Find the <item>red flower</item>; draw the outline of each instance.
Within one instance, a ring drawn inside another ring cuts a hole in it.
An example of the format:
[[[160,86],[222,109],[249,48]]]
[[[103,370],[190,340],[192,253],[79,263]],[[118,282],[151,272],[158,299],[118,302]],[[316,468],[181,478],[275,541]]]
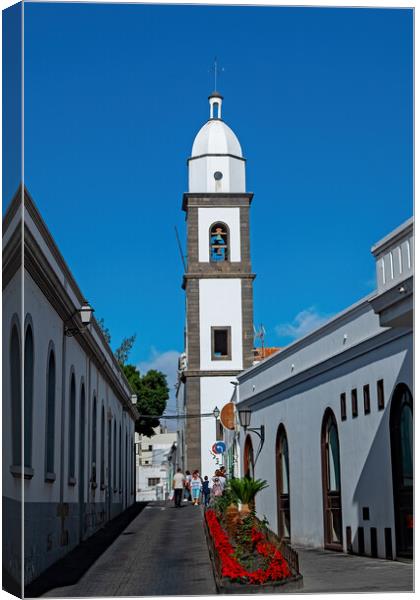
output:
[[[291,574],[287,563],[279,550],[271,543],[264,541],[264,535],[253,527],[251,534],[252,542],[256,544],[256,548],[257,552],[269,560],[268,566],[265,570],[261,568],[249,573],[234,557],[234,550],[230,543],[227,535],[222,528],[213,509],[208,509],[205,514],[205,517],[217,551],[220,557],[222,566],[221,575],[230,579],[260,584],[264,583],[269,580],[276,581],[289,577]]]

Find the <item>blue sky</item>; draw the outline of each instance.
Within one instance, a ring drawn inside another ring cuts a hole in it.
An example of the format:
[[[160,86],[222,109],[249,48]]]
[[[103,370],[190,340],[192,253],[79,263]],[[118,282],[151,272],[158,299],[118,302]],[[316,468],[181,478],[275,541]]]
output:
[[[265,324],[267,345],[284,345],[373,290],[375,270],[370,246],[413,214],[412,11],[406,10],[249,7],[56,4],[25,3],[25,182],[84,293],[111,331],[113,348],[126,336],[138,333],[130,360],[145,369],[154,364],[173,371],[176,352],[183,350],[184,296],[181,286],[182,268],[174,233],[174,224],[185,241],[185,223],[181,205],[183,192],[187,190],[187,161],[195,135],[208,116],[208,95],[212,89],[211,65],[215,54],[224,68],[218,87],[224,96],[224,118],[238,136],[247,160],[247,188],[255,193],[251,214],[251,247],[253,268],[257,275],[254,286],[255,322]],[[6,181],[6,198],[12,194],[17,183]]]

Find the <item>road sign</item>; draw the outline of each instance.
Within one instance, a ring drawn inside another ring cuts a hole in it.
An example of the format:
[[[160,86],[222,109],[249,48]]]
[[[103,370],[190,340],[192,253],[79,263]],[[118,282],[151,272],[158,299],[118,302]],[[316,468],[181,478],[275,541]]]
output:
[[[225,442],[221,441],[216,441],[212,446],[212,452],[215,454],[223,454],[226,450],[226,446]]]

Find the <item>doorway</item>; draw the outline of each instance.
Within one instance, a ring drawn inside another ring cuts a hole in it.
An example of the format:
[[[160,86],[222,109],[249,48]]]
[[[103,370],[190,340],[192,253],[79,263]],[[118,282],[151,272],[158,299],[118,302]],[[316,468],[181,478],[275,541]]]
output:
[[[287,437],[284,425],[280,425],[278,429],[276,441],[276,474],[277,496],[277,508],[278,530],[278,534],[281,539],[290,540],[291,535],[290,528],[290,507],[289,484],[289,465],[288,444]]]
[[[334,415],[331,409],[327,409],[324,415],[322,427],[321,442],[322,476],[324,516],[324,545],[327,550],[343,551],[342,524],[341,480],[340,469],[340,455],[338,431],[336,420]]]
[[[250,435],[248,434],[245,441],[244,454],[244,476],[253,479],[254,477],[254,456],[253,447]]]
[[[399,384],[395,389],[392,399],[390,413],[390,433],[394,504],[396,547],[396,555],[401,557],[412,558],[413,554],[413,401],[409,388],[404,384]]]

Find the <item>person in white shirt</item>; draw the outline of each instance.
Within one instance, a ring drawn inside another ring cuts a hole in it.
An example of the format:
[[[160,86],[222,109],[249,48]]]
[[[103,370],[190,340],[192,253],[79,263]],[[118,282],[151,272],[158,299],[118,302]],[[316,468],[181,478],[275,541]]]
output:
[[[174,497],[175,507],[180,507],[185,483],[185,477],[180,468],[178,468],[177,473],[174,475],[173,482]]]

